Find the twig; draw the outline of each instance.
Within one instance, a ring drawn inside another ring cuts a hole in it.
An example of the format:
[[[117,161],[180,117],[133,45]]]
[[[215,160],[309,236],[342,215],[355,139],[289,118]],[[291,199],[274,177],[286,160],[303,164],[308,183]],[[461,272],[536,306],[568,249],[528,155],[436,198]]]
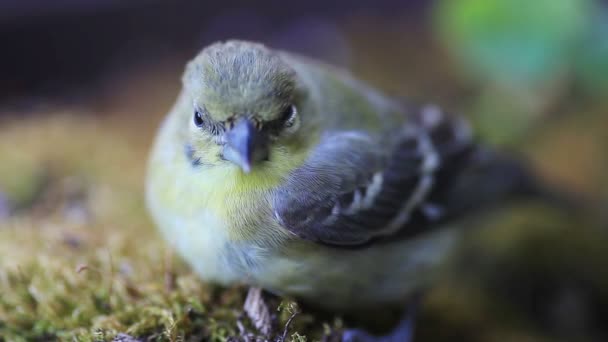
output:
[[[296,308],[287,321],[285,325],[284,329],[280,342],[284,342],[286,340],[289,329],[290,326],[294,318],[300,313]]]

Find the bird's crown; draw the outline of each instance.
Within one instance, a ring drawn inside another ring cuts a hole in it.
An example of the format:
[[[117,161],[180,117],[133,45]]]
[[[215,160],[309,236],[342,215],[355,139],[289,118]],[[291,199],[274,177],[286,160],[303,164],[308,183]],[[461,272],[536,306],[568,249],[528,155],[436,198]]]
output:
[[[213,44],[203,49],[195,59],[188,64],[183,80],[185,86],[194,100],[195,104],[203,109],[215,120],[224,121],[235,115],[250,114],[269,121],[273,119],[283,111],[291,103],[295,86],[295,72],[283,61],[278,53],[260,44],[249,42],[232,40]]]

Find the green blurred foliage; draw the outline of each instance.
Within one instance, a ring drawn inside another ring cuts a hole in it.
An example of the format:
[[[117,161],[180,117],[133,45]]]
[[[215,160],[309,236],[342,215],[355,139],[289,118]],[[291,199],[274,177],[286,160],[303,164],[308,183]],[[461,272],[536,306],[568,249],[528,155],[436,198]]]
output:
[[[579,52],[576,56],[575,63],[576,73],[578,80],[586,91],[591,93],[599,98],[605,98],[608,93],[608,9],[603,8],[603,10],[596,12],[589,25],[589,29],[579,47]]]
[[[456,1],[450,0],[442,2],[438,9],[439,27],[446,40],[463,60],[467,67],[480,77],[515,87],[525,84],[531,87],[538,87],[558,76],[567,65],[577,43],[585,29],[585,25],[590,13],[590,2],[582,0],[464,0]]]
[[[580,85],[584,91],[600,99],[608,87],[608,29],[606,9],[593,0],[445,0],[438,3],[434,12],[434,23],[439,39],[460,66],[464,78],[481,88],[479,97],[466,110],[472,115],[487,139],[502,144],[520,140],[523,133],[541,118],[551,113],[557,103],[572,95],[568,91],[575,85]]]
[[[12,210],[29,205],[39,193],[44,184],[46,179],[44,169],[34,162],[29,156],[25,156],[13,148],[8,149],[2,148],[5,146],[0,146],[0,153],[6,157],[0,165],[0,191],[12,205]],[[17,169],[21,171],[18,173],[14,172]]]

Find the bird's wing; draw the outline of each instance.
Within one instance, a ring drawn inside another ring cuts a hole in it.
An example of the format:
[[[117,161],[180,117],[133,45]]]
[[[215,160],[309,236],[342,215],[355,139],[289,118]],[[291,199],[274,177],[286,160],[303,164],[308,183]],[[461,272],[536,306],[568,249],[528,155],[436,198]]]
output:
[[[344,132],[327,134],[305,163],[291,173],[284,184],[276,192],[273,200],[274,214],[283,227],[304,239],[336,246],[359,246],[381,239],[398,237],[405,238],[431,229],[487,200],[497,198],[510,192],[519,181],[508,177],[520,177],[500,168],[487,167],[480,149],[473,142],[467,124],[459,118],[443,114],[435,107],[426,107],[411,116],[392,146],[388,148],[363,132]],[[500,171],[502,179],[493,180],[494,176],[490,171]],[[492,185],[485,182],[501,183],[491,191],[483,189]],[[477,187],[481,188],[481,196],[473,195]]]

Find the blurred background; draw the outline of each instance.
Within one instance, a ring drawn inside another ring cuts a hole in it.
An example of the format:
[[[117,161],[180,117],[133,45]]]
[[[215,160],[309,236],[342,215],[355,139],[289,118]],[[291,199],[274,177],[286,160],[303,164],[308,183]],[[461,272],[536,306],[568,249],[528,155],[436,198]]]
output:
[[[220,2],[143,0],[123,1],[110,0],[0,1],[0,297],[0,340],[111,339],[118,332],[149,338],[195,337],[221,341],[237,331],[223,307],[240,302],[206,288],[166,249],[146,215],[142,201],[145,161],[156,128],[178,94],[183,64],[210,42],[232,38],[253,40],[341,65],[385,92],[418,104],[433,103],[470,118],[481,139],[528,159],[546,180],[583,195],[595,203],[583,214],[561,213],[541,205],[522,204],[487,215],[469,235],[450,261],[441,282],[430,293],[416,332],[420,341],[608,341],[608,212],[608,135],[608,1],[593,0],[413,0],[265,2],[226,0]],[[303,318],[300,335],[318,339],[331,319]]]

